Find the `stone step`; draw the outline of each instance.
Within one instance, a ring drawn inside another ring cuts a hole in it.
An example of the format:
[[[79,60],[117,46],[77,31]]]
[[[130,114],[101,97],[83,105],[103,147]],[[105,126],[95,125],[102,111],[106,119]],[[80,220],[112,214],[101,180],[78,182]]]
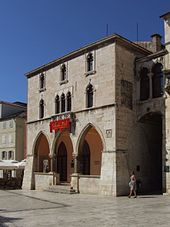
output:
[[[70,186],[60,185],[53,185],[51,186],[47,189],[45,191],[57,193],[66,194],[76,194],[76,191],[75,190],[70,188]]]

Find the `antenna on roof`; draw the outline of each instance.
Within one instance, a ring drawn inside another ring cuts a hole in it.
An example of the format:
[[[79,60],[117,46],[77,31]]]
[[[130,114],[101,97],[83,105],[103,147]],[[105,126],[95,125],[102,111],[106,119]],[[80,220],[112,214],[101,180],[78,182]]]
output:
[[[106,24],[106,36],[108,36],[108,24]]]
[[[137,36],[139,35],[138,32],[138,22],[136,25],[136,32],[137,38],[136,36],[137,40],[136,39],[137,43],[139,41],[139,37]]]

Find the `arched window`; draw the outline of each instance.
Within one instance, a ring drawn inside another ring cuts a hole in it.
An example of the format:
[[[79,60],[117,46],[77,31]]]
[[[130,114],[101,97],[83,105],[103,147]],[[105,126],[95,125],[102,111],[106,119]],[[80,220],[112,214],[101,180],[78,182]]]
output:
[[[45,78],[44,73],[41,73],[40,78],[40,89],[46,88],[45,87]]]
[[[71,111],[71,93],[69,91],[67,94],[67,111]]]
[[[157,63],[153,66],[152,71],[153,75],[152,80],[152,94],[153,98],[161,97],[163,94],[163,75],[162,68],[163,68],[162,64],[158,63]]]
[[[45,100],[41,99],[39,105],[39,117],[40,119],[44,117],[44,101]]]
[[[93,69],[93,54],[92,53],[88,53],[87,56],[86,61],[87,59],[87,72],[94,70]]]
[[[87,106],[85,107],[89,108],[93,106],[93,86],[90,84],[89,84],[86,89],[86,104]]]
[[[14,152],[13,151],[9,151],[8,155],[8,159],[13,160],[14,158]]]
[[[140,99],[141,101],[146,100],[149,98],[150,88],[149,90],[150,86],[148,73],[148,69],[146,68],[142,68],[140,72]]]
[[[65,95],[64,92],[61,96],[61,112],[65,112]]]
[[[66,79],[66,65],[64,64],[62,64],[61,69],[61,81],[67,80]]]
[[[57,115],[60,111],[60,100],[58,94],[55,99],[55,112]]]
[[[6,151],[2,151],[2,160],[5,160],[7,158],[7,154]]]

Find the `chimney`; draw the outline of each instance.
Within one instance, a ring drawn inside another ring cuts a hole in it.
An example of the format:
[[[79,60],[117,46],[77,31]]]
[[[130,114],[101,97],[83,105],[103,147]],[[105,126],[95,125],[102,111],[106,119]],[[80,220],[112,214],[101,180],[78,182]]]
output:
[[[161,37],[162,39],[161,35],[157,34],[153,34],[152,36],[151,34],[151,38],[152,50],[154,52],[160,51],[162,48]]]

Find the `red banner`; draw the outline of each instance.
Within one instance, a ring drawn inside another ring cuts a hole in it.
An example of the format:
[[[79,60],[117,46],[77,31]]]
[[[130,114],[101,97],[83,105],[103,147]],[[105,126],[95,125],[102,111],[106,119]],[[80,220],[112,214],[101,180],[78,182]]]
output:
[[[54,120],[50,122],[50,132],[55,131],[55,132],[59,130],[61,131],[65,129],[70,129],[70,119],[64,119],[62,120]]]

